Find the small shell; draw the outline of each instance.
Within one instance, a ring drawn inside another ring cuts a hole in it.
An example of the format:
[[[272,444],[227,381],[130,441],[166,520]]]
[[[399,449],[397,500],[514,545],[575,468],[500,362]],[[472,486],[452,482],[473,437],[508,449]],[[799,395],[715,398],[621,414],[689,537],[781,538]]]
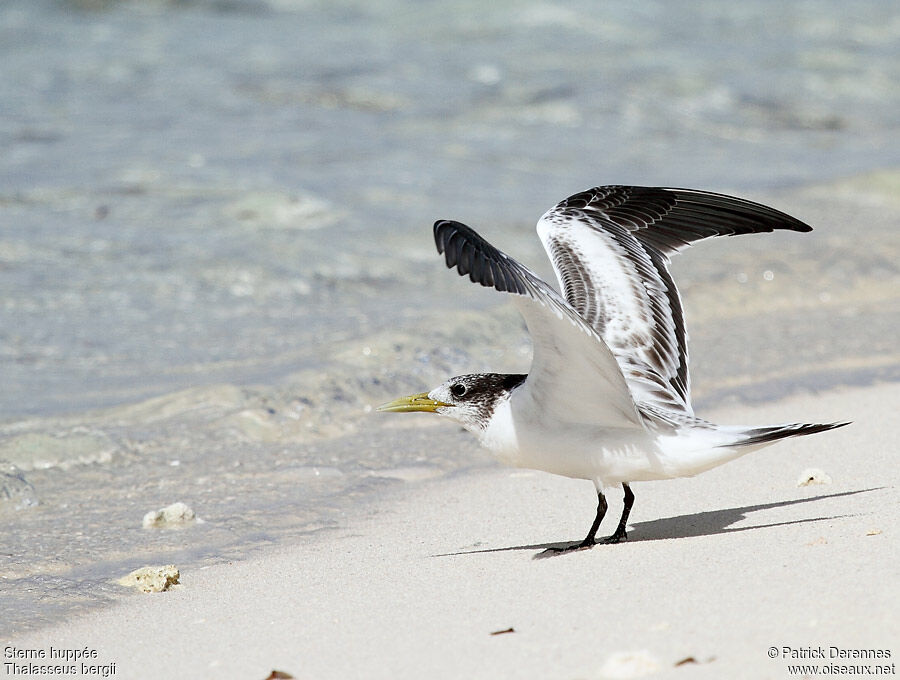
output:
[[[828,485],[832,483],[832,478],[822,470],[817,468],[807,468],[798,476],[797,485],[799,487],[814,485]]]

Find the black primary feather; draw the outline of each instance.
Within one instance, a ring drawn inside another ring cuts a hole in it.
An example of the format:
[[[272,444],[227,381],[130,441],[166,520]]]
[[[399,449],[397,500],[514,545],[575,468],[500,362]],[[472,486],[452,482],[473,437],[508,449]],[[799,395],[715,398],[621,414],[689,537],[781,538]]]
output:
[[[483,286],[494,288],[499,291],[525,295],[532,293],[528,278],[533,275],[489,243],[468,226],[456,221],[448,220],[440,220],[434,223],[434,236],[438,252],[444,254],[447,266],[451,269],[455,267],[460,275],[468,275],[470,280]]]
[[[564,214],[582,212],[619,226],[632,233],[637,239],[667,255],[677,251],[698,240],[715,236],[729,236],[787,230],[802,232],[812,231],[812,227],[793,217],[773,208],[744,199],[706,191],[635,186],[610,185],[596,187],[576,194],[559,203],[555,209]]]
[[[837,422],[839,423],[815,424],[793,424],[752,429],[744,433],[748,437],[731,445],[744,446],[768,443],[790,437],[814,434],[842,427],[850,424],[850,422]]]

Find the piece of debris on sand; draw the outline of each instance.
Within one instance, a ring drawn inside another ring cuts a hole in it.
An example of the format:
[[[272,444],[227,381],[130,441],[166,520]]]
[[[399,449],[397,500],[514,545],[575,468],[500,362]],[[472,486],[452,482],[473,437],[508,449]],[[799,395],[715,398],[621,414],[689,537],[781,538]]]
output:
[[[148,566],[136,569],[116,582],[122,586],[135,588],[146,593],[167,591],[173,586],[179,583],[180,572],[176,566],[172,565],[164,566]]]

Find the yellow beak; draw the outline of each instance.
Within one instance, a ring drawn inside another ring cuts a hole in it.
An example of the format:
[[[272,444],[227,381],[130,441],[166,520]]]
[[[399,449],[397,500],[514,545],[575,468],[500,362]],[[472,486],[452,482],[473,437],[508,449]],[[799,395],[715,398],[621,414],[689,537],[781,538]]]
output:
[[[384,412],[426,412],[435,413],[438,408],[450,406],[450,404],[428,398],[428,393],[420,393],[400,398],[377,407],[377,411]]]

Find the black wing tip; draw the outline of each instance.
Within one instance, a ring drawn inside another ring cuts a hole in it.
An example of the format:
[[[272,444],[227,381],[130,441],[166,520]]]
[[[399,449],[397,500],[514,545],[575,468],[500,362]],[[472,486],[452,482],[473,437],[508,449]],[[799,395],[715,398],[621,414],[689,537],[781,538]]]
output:
[[[821,424],[812,424],[803,426],[801,434],[812,434],[840,428],[853,424],[853,421],[839,421],[841,422],[836,422]]]
[[[713,206],[719,199],[723,202],[720,207],[730,211],[742,208],[749,209],[749,214],[756,214],[757,218],[762,218],[769,231],[780,230],[788,230],[803,233],[813,232],[813,227],[798,219],[780,210],[759,202],[733,195],[710,191],[694,189],[676,188],[660,188],[677,199],[690,201],[694,197],[709,200]]]
[[[733,195],[704,190],[661,186],[629,185],[599,185],[575,194],[560,202],[557,207],[582,209],[599,202],[604,208],[614,210],[630,203],[632,208],[626,211],[634,218],[634,209],[662,210],[664,214],[678,203],[685,205],[692,204],[708,213],[708,217],[715,216],[718,221],[733,219],[743,223],[743,227],[731,233],[709,234],[702,237],[717,235],[735,235],[751,233],[764,233],[779,230],[787,230],[805,233],[814,230],[811,226],[794,217],[767,205]],[[702,219],[696,226],[703,226]]]
[[[485,274],[484,261],[485,255],[483,251],[485,246],[490,247],[474,230],[462,223],[452,220],[439,220],[434,223],[433,228],[436,246],[439,253],[443,254],[448,268],[457,270],[460,276],[468,275],[471,280],[485,286],[493,286],[494,282],[489,273]]]
[[[469,226],[454,220],[439,220],[434,223],[433,228],[436,246],[439,253],[444,255],[446,266],[451,269],[456,269],[460,276],[468,276],[471,281],[498,291],[519,294],[527,294],[527,288],[516,265]]]
[[[832,430],[852,424],[852,421],[837,422],[820,424],[799,424],[756,429],[747,432],[748,437],[737,444],[742,446],[772,442],[789,437],[809,435]]]
[[[437,220],[433,226],[433,232],[437,249],[439,253],[443,254],[445,250],[447,242],[450,236],[449,232],[457,223],[451,220]]]

